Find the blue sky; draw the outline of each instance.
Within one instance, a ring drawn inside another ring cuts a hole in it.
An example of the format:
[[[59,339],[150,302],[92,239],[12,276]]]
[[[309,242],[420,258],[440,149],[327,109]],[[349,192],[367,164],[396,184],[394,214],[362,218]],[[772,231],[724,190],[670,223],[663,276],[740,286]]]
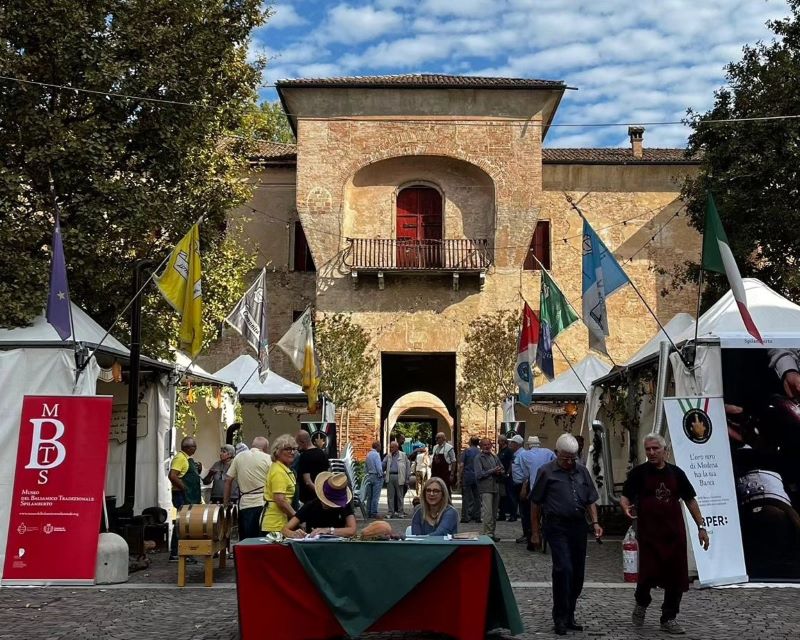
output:
[[[263,83],[269,85],[282,78],[431,73],[558,79],[580,90],[566,92],[554,123],[656,122],[681,120],[689,106],[702,112],[713,104],[713,92],[724,83],[724,64],[740,58],[742,45],[773,37],[764,22],[789,14],[784,0],[348,0],[284,0],[272,4],[274,14],[267,24],[254,33],[250,54],[266,56],[269,60]],[[628,146],[627,127],[596,128],[552,127],[546,141],[547,147]],[[645,134],[645,146],[676,147],[685,145],[688,129],[679,125],[650,125]],[[275,90],[267,87],[261,92],[264,99],[276,100]]]

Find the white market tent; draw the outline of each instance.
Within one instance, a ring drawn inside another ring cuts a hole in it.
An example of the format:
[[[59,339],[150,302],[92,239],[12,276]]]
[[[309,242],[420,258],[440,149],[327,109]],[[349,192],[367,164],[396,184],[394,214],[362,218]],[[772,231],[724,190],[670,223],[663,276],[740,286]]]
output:
[[[238,390],[239,399],[244,402],[261,400],[284,401],[305,402],[307,398],[300,385],[292,382],[270,370],[264,383],[260,381],[258,374],[258,361],[248,353],[240,356],[213,374],[216,379],[227,380]]]
[[[538,388],[534,389],[533,400],[583,399],[594,380],[607,374],[611,370],[611,365],[590,354],[571,368],[561,374],[548,383]]]

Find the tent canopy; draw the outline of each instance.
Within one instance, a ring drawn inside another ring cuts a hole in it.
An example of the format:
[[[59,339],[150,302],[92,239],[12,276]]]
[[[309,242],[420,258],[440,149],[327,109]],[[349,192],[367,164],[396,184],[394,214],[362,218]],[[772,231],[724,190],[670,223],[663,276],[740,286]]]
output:
[[[747,306],[760,333],[764,339],[764,345],[759,344],[745,329],[737,304],[730,290],[699,318],[698,339],[719,339],[723,348],[752,348],[775,347],[796,348],[800,334],[800,307],[779,294],[756,278],[745,278],[743,281],[747,299]],[[691,323],[676,340],[677,344],[694,339],[695,323]]]
[[[611,368],[611,365],[590,354],[570,369],[557,376],[554,380],[534,390],[533,397],[534,401],[538,400],[583,399],[594,380],[607,374]]]
[[[277,401],[306,402],[307,398],[301,387],[272,371],[269,372],[265,382],[261,383],[257,372],[258,366],[257,360],[248,353],[240,356],[213,374],[216,379],[230,381],[239,391],[239,398],[243,401],[268,400]]]

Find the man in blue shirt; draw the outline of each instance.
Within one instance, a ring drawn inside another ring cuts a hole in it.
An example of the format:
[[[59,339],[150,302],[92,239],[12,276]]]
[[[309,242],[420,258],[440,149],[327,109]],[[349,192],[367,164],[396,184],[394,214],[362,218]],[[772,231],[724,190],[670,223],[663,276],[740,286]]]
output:
[[[522,472],[525,476],[520,492],[520,510],[522,517],[524,540],[517,539],[518,542],[526,542],[528,551],[536,550],[530,541],[531,531],[531,508],[529,497],[536,479],[538,471],[541,467],[556,458],[554,452],[549,449],[542,448],[539,438],[531,435],[528,440],[531,446],[529,450],[521,450],[519,457]]]
[[[368,517],[373,518],[377,517],[378,513],[378,506],[384,479],[380,450],[381,446],[380,442],[376,441],[372,443],[372,448],[367,455],[365,463],[365,470],[366,474],[365,481],[367,485],[367,492],[365,500],[368,506]]]
[[[474,467],[474,459],[480,452],[478,448],[479,440],[476,436],[469,439],[469,447],[460,454],[459,461],[461,483],[462,499],[461,523],[466,523],[471,521],[476,522],[481,522],[480,503],[480,495],[478,489],[478,484]]]

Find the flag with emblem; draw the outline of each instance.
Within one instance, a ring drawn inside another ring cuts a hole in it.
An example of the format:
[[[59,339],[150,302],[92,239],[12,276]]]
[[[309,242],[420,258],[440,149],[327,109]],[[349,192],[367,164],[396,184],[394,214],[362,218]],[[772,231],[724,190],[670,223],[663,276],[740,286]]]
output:
[[[291,325],[289,329],[278,342],[277,346],[286,353],[293,365],[301,374],[301,385],[308,398],[308,410],[311,414],[316,411],[318,398],[318,391],[320,379],[314,344],[313,325],[310,307]]]
[[[199,242],[199,223],[196,223],[190,230],[177,244],[173,250],[161,275],[156,277],[155,281],[161,293],[169,303],[181,316],[179,335],[179,348],[195,358],[201,349],[203,337],[202,326],[201,260]]]
[[[258,354],[258,366],[259,378],[262,383],[266,380],[269,370],[266,283],[266,269],[264,268],[248,290],[244,294],[232,311],[226,318],[226,322],[237,331]]]
[[[536,358],[539,329],[539,321],[529,305],[525,301],[523,310],[521,326],[518,339],[518,352],[514,375],[514,380],[519,389],[519,403],[526,407],[531,405],[534,386],[533,368]]]
[[[552,380],[554,376],[553,343],[559,334],[578,320],[578,316],[569,304],[561,291],[552,279],[547,271],[542,270],[539,316],[539,333],[538,346],[536,354],[536,364],[548,380]]]
[[[68,285],[64,252],[63,248],[59,216],[56,215],[52,244],[51,267],[49,292],[46,313],[46,320],[54,329],[62,340],[68,339],[72,333],[71,326],[71,308]]]

